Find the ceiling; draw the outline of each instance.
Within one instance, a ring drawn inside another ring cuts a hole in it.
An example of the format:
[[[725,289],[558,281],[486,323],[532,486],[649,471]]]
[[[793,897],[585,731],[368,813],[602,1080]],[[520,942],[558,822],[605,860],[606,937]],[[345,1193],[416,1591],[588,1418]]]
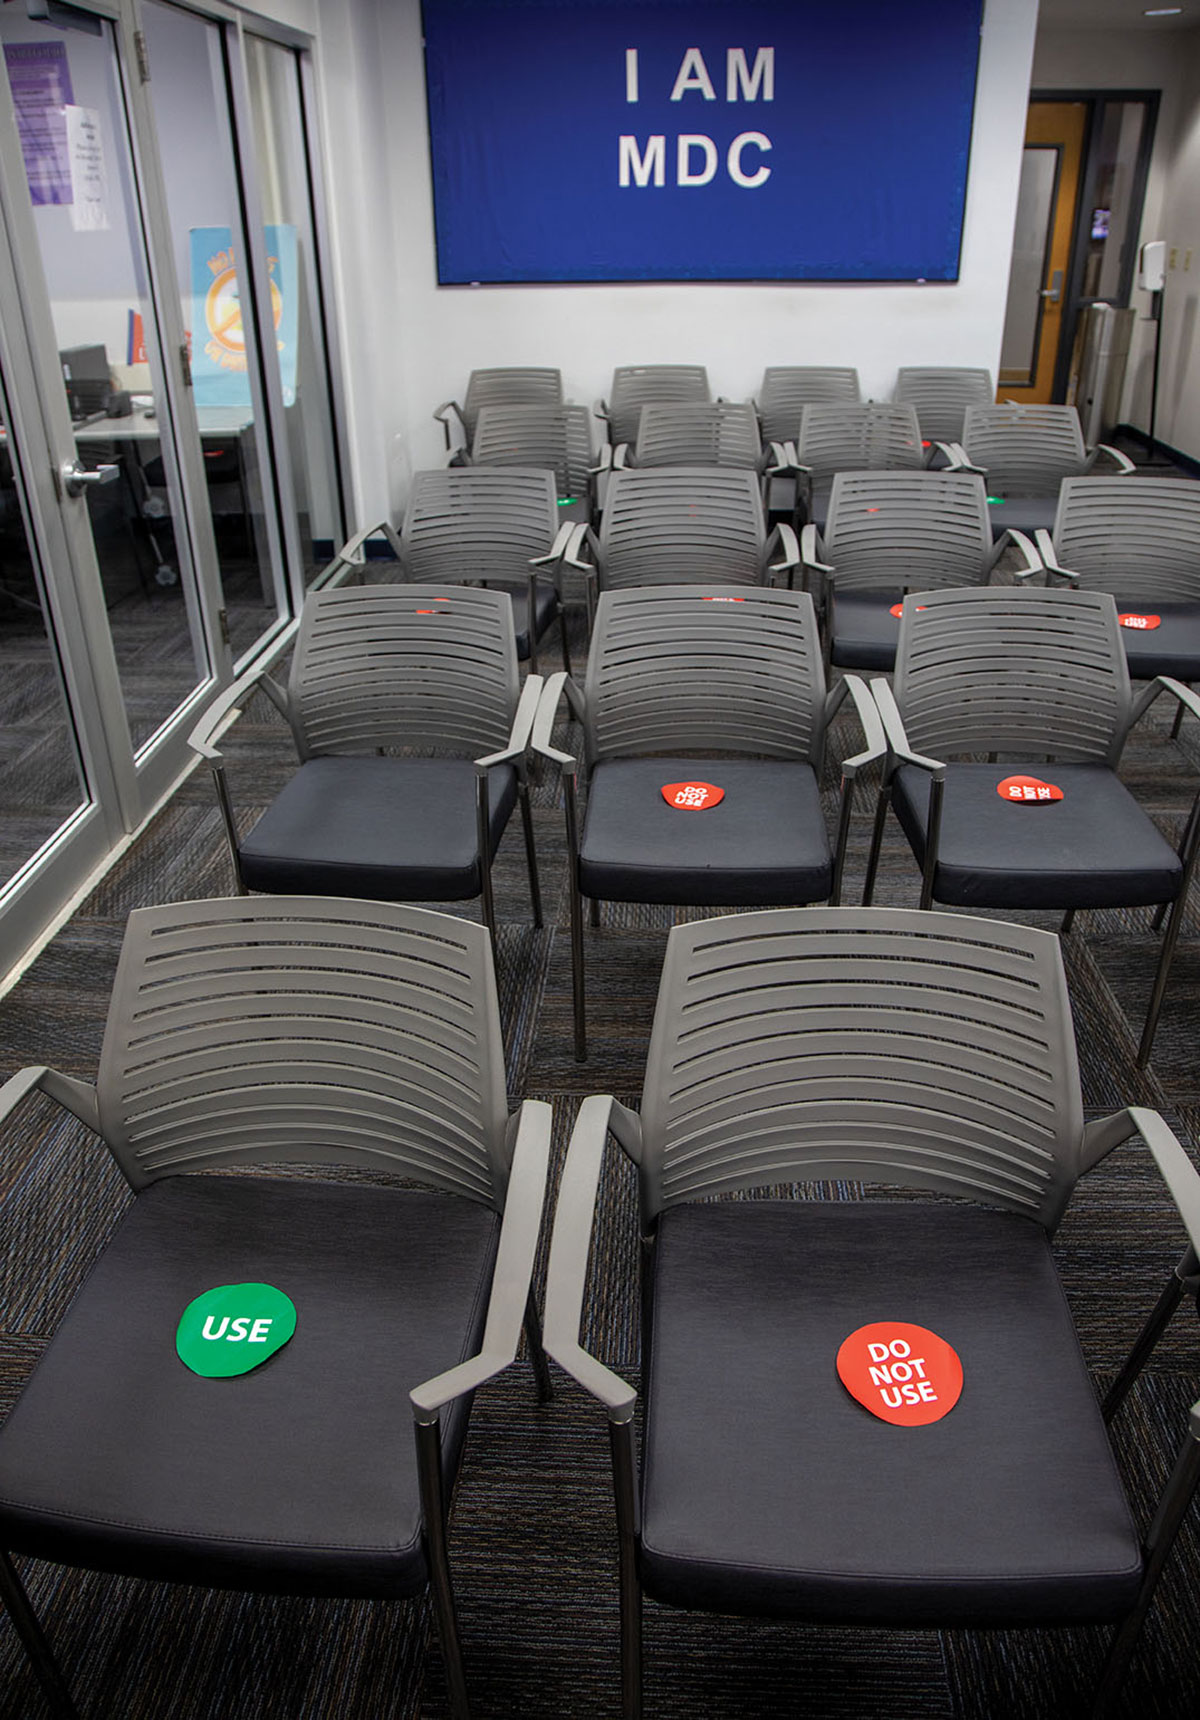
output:
[[[1182,0],[1183,10],[1182,15],[1162,18],[1147,18],[1143,16],[1145,5],[1167,4],[1167,0],[1040,0],[1039,27],[1055,29],[1141,29],[1149,31],[1184,30],[1200,26],[1200,0]]]

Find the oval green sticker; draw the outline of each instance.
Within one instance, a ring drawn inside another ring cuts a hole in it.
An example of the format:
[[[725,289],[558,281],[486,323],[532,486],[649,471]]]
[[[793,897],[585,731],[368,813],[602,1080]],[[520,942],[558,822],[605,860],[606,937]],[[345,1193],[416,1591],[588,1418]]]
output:
[[[217,1286],[194,1299],[187,1307],[176,1330],[176,1352],[187,1367],[200,1376],[223,1379],[251,1372],[276,1353],[293,1335],[296,1325],[296,1309],[288,1296],[273,1286],[255,1282]]]

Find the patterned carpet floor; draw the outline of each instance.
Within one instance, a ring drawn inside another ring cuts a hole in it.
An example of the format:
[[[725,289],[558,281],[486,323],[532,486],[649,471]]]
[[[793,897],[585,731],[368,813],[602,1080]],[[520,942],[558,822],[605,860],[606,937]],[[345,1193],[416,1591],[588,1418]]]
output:
[[[562,1377],[554,1402],[538,1407],[526,1362],[478,1393],[450,1533],[470,1682],[478,1719],[599,1720],[619,1712],[615,1552],[603,1414]],[[442,1666],[425,1603],[339,1603],[211,1593],[28,1564],[29,1585],[85,1714],[136,1720],[445,1720]],[[1084,1714],[1105,1644],[1101,1631],[895,1633],[822,1629],[672,1611],[647,1606],[647,1714],[658,1720],[765,1720],[803,1714],[813,1720],[1027,1720]],[[564,835],[557,783],[543,770],[535,788],[535,825],[547,910],[544,930],[531,928],[522,847],[515,821],[497,860],[501,1002],[512,1094],[549,1100],[555,1109],[555,1176],[582,1096],[605,1090],[636,1104],[666,931],[688,911],[609,905],[588,940],[590,1062],[572,1058]],[[36,1061],[91,1077],[126,914],[137,904],[228,893],[231,881],[209,779],[195,775],[0,1005],[2,1074]],[[9,1127],[0,1157],[5,1248],[0,1259],[0,1409],[11,1404],[128,1198],[101,1145],[39,1098]],[[1138,1073],[1133,1060],[1155,955],[1149,910],[1082,914],[1064,944],[1089,1115],[1134,1102],[1161,1108],[1193,1152],[1200,1138],[1200,925],[1192,902],[1150,1070]],[[1143,1148],[1124,1147],[1084,1181],[1055,1245],[1090,1367],[1103,1387],[1178,1255],[1183,1240]],[[1192,1720],[1200,1707],[1200,1540],[1193,1520],[1180,1537],[1121,1700],[1122,1715]],[[1144,1514],[1180,1436],[1198,1378],[1195,1320],[1185,1308],[1116,1428],[1119,1457],[1136,1508]],[[603,1182],[587,1339],[604,1359],[636,1379],[638,1364],[634,1178],[612,1153]],[[1171,740],[1167,711],[1154,711],[1127,750],[1125,780],[1166,832],[1178,831],[1200,773],[1200,724]],[[257,698],[228,744],[238,810],[249,824],[289,774],[290,738],[267,700]],[[0,1720],[39,1720],[46,1707],[9,1626],[0,1622]],[[915,906],[918,878],[895,827],[887,838],[877,901]],[[863,790],[855,818],[845,899],[858,899],[870,826],[870,796]],[[824,794],[831,829],[837,792],[836,761],[860,746],[849,714],[834,723]],[[810,1198],[863,1198],[852,1183],[805,1188]]]

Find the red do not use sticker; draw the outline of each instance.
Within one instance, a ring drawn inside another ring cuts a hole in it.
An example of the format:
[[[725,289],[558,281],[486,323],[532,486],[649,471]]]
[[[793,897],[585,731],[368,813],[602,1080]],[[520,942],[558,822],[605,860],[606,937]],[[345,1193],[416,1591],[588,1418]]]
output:
[[[1118,615],[1119,626],[1133,630],[1150,630],[1157,629],[1161,624],[1161,616],[1157,614],[1137,612],[1125,612]]]
[[[661,794],[668,805],[679,810],[706,810],[718,804],[724,797],[724,788],[705,782],[679,782],[661,786]]]
[[[997,786],[996,792],[1003,800],[1017,804],[1044,804],[1063,800],[1064,796],[1062,789],[1056,785],[1031,776],[1017,775],[1005,778]]]
[[[836,1364],[839,1377],[852,1396],[877,1418],[898,1426],[920,1426],[940,1420],[954,1408],[963,1388],[963,1368],[958,1354],[948,1342],[925,1327],[904,1322],[886,1321],[864,1325],[849,1335],[838,1349]]]

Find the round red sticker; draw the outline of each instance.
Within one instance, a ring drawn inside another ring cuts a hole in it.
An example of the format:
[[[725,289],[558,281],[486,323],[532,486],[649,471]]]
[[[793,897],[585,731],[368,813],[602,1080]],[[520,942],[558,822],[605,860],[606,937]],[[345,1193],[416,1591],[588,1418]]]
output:
[[[891,606],[889,612],[892,616],[898,619],[902,616],[903,608],[903,602]],[[919,612],[925,610],[928,606],[920,605],[915,606]]]
[[[1150,630],[1158,628],[1161,624],[1161,617],[1157,614],[1126,612],[1119,615],[1119,624],[1123,627],[1136,630]]]
[[[703,782],[681,782],[661,786],[661,794],[670,807],[685,810],[706,810],[718,804],[724,797],[724,791],[721,787]]]
[[[713,603],[744,603],[744,597],[732,595],[707,595],[702,598],[702,601]]]
[[[879,1419],[900,1426],[918,1426],[938,1421],[953,1409],[962,1391],[963,1373],[960,1358],[950,1344],[925,1327],[901,1322],[887,1321],[863,1325],[845,1339],[838,1350],[836,1365],[840,1380],[853,1397]]]
[[[1031,776],[1018,775],[1005,778],[997,786],[997,794],[1006,801],[1024,804],[1043,804],[1061,800],[1065,797],[1060,787]]]

